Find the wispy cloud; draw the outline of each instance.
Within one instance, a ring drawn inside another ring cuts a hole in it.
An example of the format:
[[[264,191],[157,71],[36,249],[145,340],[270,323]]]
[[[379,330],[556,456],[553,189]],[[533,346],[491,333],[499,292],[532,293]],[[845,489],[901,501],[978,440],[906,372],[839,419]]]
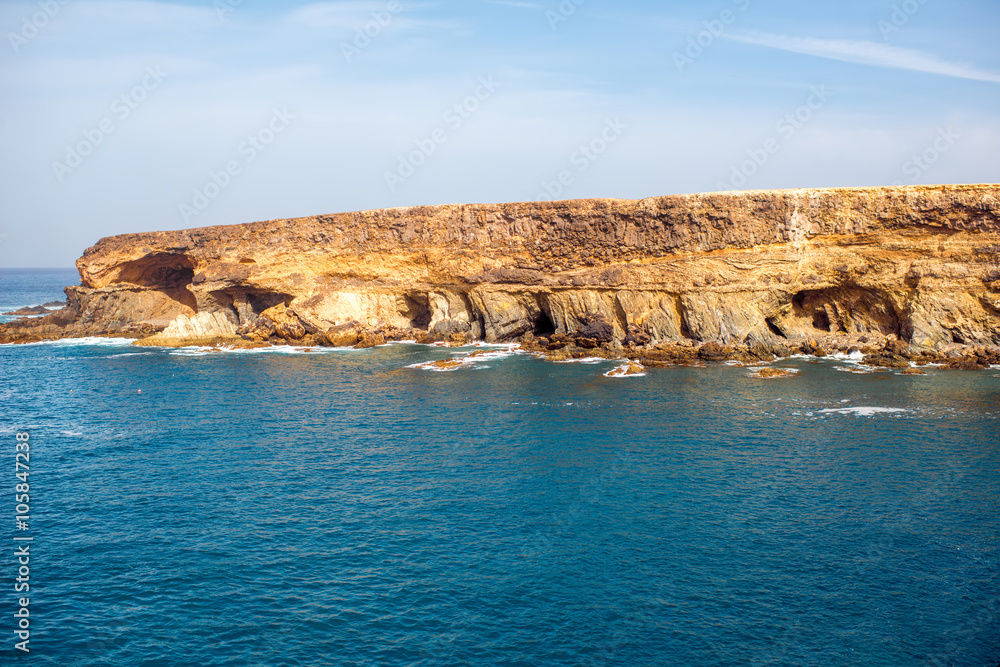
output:
[[[74,4],[73,10],[81,17],[117,23],[154,24],[158,25],[176,23],[191,25],[215,25],[218,21],[218,15],[210,3],[206,3],[202,6],[189,6],[181,4],[151,0],[90,0]]]
[[[491,4],[522,8],[537,10],[544,10],[543,6],[539,4],[531,2],[525,2],[514,0],[482,0],[487,4]]]
[[[840,61],[895,69],[899,69],[995,83],[1000,83],[1000,73],[980,69],[970,65],[948,62],[930,53],[867,41],[835,40],[795,37],[756,32],[727,36],[730,40]]]
[[[403,13],[389,12],[387,3],[382,0],[368,0],[352,1],[340,2],[321,2],[304,5],[294,9],[288,16],[292,22],[312,28],[353,30],[361,27],[366,23],[379,17],[387,25],[391,21],[394,30],[412,30],[426,28],[454,29],[457,24],[453,21],[433,21],[414,18],[416,11],[428,8],[428,5],[408,3],[402,5]]]

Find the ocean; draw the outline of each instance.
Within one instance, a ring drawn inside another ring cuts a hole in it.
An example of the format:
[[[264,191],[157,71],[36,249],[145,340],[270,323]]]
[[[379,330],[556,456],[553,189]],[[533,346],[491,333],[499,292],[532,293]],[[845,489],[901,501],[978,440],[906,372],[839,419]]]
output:
[[[36,306],[54,302],[65,302],[66,298],[63,289],[67,286],[80,285],[80,276],[76,269],[51,268],[53,269],[0,269],[0,323],[16,320],[17,316],[6,316],[2,314],[26,307]]]
[[[1000,659],[1000,369],[962,373],[931,368],[924,377],[872,371],[847,358],[781,360],[772,365],[796,371],[790,378],[763,379],[735,364],[652,369],[640,377],[606,377],[614,362],[550,363],[503,346],[459,349],[397,344],[366,350],[276,348],[252,351],[138,348],[122,340],[87,339],[0,347],[0,451],[5,464],[6,529],[0,662],[63,667],[193,665],[525,665],[939,665],[995,667]],[[61,299],[66,280],[23,272],[16,281],[0,273],[0,303],[17,307]],[[19,600],[14,538],[30,536],[30,654],[16,649]],[[30,523],[17,530],[15,451],[18,432],[30,434]],[[434,371],[425,363],[457,356],[467,362],[451,372]]]

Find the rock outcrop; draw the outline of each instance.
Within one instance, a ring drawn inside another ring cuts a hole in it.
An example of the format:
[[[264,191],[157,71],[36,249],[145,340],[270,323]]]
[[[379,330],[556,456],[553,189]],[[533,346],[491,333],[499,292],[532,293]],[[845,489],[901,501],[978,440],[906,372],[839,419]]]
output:
[[[12,341],[72,335],[129,335],[169,344],[209,339],[353,344],[404,337],[426,340],[545,341],[545,345],[614,348],[698,347],[710,341],[722,350],[808,345],[820,348],[842,341],[902,342],[917,352],[1000,346],[1000,185],[965,185],[957,186],[757,191],[659,197],[636,201],[604,200],[401,208],[165,232],[130,234],[102,239],[77,262],[83,285],[67,288],[68,304],[55,314],[0,326],[0,340]]]

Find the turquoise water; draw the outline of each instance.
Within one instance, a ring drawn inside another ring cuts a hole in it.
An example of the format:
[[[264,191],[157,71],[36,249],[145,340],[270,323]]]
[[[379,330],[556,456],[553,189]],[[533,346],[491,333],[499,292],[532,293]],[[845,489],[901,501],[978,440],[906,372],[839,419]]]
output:
[[[1,347],[0,442],[12,474],[15,430],[31,433],[32,635],[30,656],[13,649],[14,593],[5,594],[0,662],[45,665],[996,665],[1000,660],[1000,370],[966,373],[933,370],[925,377],[851,373],[851,362],[791,360],[777,364],[799,370],[791,379],[762,380],[732,366],[662,369],[637,378],[603,378],[613,364],[555,364],[507,352],[449,373],[411,366],[458,352],[412,345],[303,353],[288,349],[248,353],[133,348],[123,341],[93,341]],[[17,567],[9,555],[0,576],[12,583]],[[13,494],[8,495],[8,546],[13,535]]]

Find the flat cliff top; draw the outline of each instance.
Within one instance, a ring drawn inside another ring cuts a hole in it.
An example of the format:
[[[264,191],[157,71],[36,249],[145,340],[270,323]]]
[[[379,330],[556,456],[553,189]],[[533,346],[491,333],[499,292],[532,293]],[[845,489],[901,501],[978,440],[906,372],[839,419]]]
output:
[[[1000,184],[763,190],[663,196],[636,200],[600,199],[494,204],[463,204],[407,207],[282,219],[172,231],[127,234],[104,238],[87,250],[77,263],[84,285],[95,288],[126,280],[128,263],[152,256],[180,257],[193,268],[206,263],[225,261],[249,265],[315,257],[428,254],[428,263],[442,252],[480,257],[508,268],[550,272],[676,255],[802,242],[817,237],[897,233],[908,228],[993,233],[1000,231]]]

